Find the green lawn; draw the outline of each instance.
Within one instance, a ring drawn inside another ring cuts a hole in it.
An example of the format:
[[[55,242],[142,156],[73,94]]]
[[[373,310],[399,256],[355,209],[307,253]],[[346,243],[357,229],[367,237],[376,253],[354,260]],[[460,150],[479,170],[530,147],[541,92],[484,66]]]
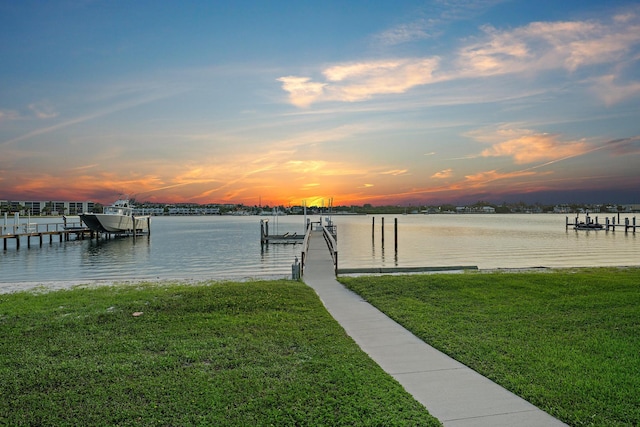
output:
[[[526,399],[547,412],[574,426],[640,426],[640,269],[602,269],[546,272],[544,273],[478,273],[340,278],[342,282],[425,341]]]
[[[313,291],[302,283],[290,281],[215,283],[196,285],[129,285],[39,293],[0,294],[0,425],[40,425],[44,426],[89,425],[183,426],[188,425],[280,426],[353,425],[371,426],[440,425],[420,405],[363,353],[326,311]]]

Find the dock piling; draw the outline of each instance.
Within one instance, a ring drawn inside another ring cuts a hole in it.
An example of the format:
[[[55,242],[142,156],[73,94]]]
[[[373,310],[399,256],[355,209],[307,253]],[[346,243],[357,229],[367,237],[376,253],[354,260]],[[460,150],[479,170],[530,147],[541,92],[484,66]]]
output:
[[[397,253],[398,247],[398,222],[397,218],[394,218],[394,248],[396,253]]]

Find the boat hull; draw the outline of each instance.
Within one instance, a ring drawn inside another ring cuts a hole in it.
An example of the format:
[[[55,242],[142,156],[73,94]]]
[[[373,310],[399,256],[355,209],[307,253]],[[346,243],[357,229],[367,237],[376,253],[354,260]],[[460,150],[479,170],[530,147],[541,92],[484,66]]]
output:
[[[577,230],[601,230],[605,227],[601,224],[591,222],[587,223],[583,222],[578,222],[580,223],[575,224],[574,229]]]
[[[130,216],[122,215],[92,213],[88,214],[84,214],[80,216],[85,225],[92,230],[98,232],[121,233],[133,232],[148,231],[148,216],[138,217],[134,218]]]

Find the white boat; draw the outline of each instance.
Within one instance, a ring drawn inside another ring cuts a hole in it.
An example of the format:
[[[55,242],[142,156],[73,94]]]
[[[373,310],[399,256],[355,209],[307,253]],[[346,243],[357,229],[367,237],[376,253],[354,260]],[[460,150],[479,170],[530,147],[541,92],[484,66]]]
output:
[[[133,212],[133,208],[128,199],[119,199],[111,205],[104,207],[103,213],[89,213],[79,214],[80,218],[85,225],[92,230],[98,232],[121,233],[128,233],[148,231],[149,225],[149,216],[134,216]]]

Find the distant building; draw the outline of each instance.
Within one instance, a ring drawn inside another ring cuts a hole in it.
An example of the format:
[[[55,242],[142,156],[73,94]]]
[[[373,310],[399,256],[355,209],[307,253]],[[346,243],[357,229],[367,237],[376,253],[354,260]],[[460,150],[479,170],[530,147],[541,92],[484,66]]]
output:
[[[220,215],[220,208],[211,206],[187,205],[176,205],[174,206],[169,206],[167,211],[168,215]]]
[[[162,207],[137,207],[133,209],[134,215],[144,216],[142,215],[151,215],[153,216],[164,215],[165,211],[166,210]]]
[[[459,206],[457,207],[456,208],[456,213],[481,213],[485,214],[496,213],[496,211],[494,207],[490,206]]]
[[[91,201],[0,201],[0,211],[10,213],[18,213],[22,215],[31,215],[35,216],[48,215],[77,215],[81,213],[92,212],[96,204]]]

